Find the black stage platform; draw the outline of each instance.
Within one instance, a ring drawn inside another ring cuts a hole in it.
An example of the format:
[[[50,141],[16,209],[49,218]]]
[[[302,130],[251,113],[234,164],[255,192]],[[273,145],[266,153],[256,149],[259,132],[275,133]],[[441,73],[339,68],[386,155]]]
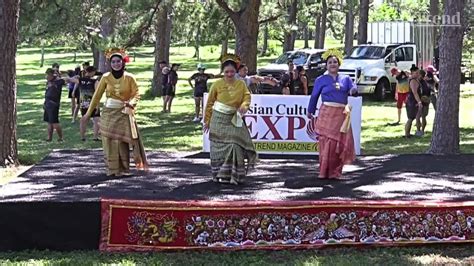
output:
[[[459,202],[474,201],[474,154],[453,156],[407,155],[359,156],[354,165],[345,167],[345,178],[339,181],[323,181],[317,179],[317,158],[305,156],[282,157],[272,156],[261,156],[261,160],[255,172],[251,173],[246,183],[240,186],[217,184],[211,181],[208,155],[204,154],[153,152],[147,153],[152,167],[148,173],[135,172],[131,177],[106,177],[104,170],[102,151],[98,150],[83,151],[61,150],[52,153],[40,163],[9,183],[0,187],[0,250],[43,249],[65,250],[82,249],[97,249],[100,231],[100,198],[163,200],[342,200],[401,200]]]

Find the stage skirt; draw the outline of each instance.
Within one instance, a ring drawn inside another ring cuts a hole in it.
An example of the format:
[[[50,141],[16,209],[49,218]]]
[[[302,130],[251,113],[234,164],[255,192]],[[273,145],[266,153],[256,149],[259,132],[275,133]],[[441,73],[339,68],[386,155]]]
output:
[[[209,137],[210,141],[210,150],[211,164],[213,180],[217,182],[230,183],[237,184],[243,182],[248,170],[254,168],[257,158],[257,154],[254,148],[248,129],[244,123],[242,126],[235,126],[232,121],[235,114],[227,114],[214,109],[211,117]]]
[[[104,107],[101,117],[100,128],[101,132],[105,163],[107,167],[107,175],[121,175],[130,171],[130,146],[132,147],[135,164],[137,169],[146,170],[148,166],[145,150],[139,133],[137,125],[134,119],[130,119],[130,115],[123,112],[124,108],[112,108]]]
[[[342,175],[342,171],[344,164],[351,164],[355,159],[355,154],[354,143],[349,117],[345,113],[345,106],[331,106],[323,103],[316,121],[316,130],[319,136],[319,148],[320,178],[338,178]]]

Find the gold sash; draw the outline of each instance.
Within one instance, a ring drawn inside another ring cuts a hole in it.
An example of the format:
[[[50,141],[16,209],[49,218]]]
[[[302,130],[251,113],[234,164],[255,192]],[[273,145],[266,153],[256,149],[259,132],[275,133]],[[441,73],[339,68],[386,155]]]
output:
[[[215,110],[222,113],[229,114],[234,114],[234,115],[231,122],[234,126],[238,127],[242,127],[243,125],[243,120],[241,115],[237,110],[237,108],[224,104],[220,102],[216,101],[213,106],[213,110]]]
[[[129,118],[132,136],[133,139],[138,139],[138,131],[136,126],[136,122],[134,114],[134,109],[125,106],[125,102],[123,101],[111,98],[107,98],[105,103],[105,107],[114,109],[118,109],[123,108],[122,113],[127,114]]]

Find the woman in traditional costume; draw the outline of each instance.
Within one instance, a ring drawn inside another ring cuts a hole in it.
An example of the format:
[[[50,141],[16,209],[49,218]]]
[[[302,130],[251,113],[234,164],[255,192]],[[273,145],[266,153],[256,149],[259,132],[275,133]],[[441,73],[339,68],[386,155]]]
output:
[[[330,49],[322,56],[327,62],[327,73],[316,79],[308,107],[308,117],[312,118],[317,108],[317,103],[320,95],[322,99],[322,103],[315,123],[316,131],[319,136],[319,148],[320,178],[327,178],[336,179],[342,176],[343,164],[350,164],[355,159],[354,142],[352,132],[350,125],[350,114],[351,108],[348,104],[348,96],[358,93],[355,83],[347,76],[338,74],[339,68],[342,62],[342,56],[339,51]]]
[[[130,174],[130,146],[132,146],[136,169],[148,169],[148,165],[144,148],[135,118],[135,110],[139,97],[139,90],[135,78],[129,73],[125,71],[125,64],[128,58],[123,49],[110,49],[105,53],[111,65],[111,72],[105,73],[101,79],[91,101],[87,113],[81,118],[81,124],[85,125],[98,105],[103,94],[106,93],[106,101],[101,116],[100,128],[104,153],[105,161],[107,169],[107,175],[121,176]]]
[[[210,153],[213,181],[223,183],[229,183],[237,185],[243,181],[249,169],[254,167],[257,157],[248,129],[242,117],[247,111],[249,107],[251,99],[251,95],[244,81],[237,79],[235,76],[240,60],[236,55],[226,55],[221,58],[222,63],[221,68],[224,73],[224,78],[218,80],[212,85],[205,110],[204,127],[204,132],[209,132],[210,146]]]

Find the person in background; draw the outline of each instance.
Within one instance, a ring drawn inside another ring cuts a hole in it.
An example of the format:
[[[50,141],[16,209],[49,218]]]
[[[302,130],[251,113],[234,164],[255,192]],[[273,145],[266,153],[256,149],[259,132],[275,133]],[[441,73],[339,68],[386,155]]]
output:
[[[54,72],[54,74],[55,74],[57,78],[61,78],[62,72],[61,74],[60,67],[59,63],[55,62],[54,62],[51,67]]]
[[[289,59],[291,60],[288,60],[288,71],[283,75],[288,75],[288,81],[287,86],[289,90],[289,94],[292,95],[296,94],[295,93],[295,80],[297,79],[297,75],[295,71],[293,60]],[[283,94],[285,94],[284,92]]]
[[[178,80],[178,76],[177,72],[179,68],[180,64],[172,64],[171,68],[168,74],[167,75],[168,77],[166,95],[167,99],[165,103],[165,112],[170,113],[171,111],[172,102],[175,96],[176,91],[176,87]]]
[[[426,79],[426,71],[422,70],[419,70],[420,76],[420,80],[419,78],[421,89],[420,99],[422,103],[422,106],[421,111],[417,119],[422,119],[416,123],[421,123],[421,129],[414,134],[417,136],[423,136],[425,132],[425,130],[427,123],[426,117],[427,117],[429,110],[430,101],[431,93],[431,89],[425,79]]]
[[[308,81],[305,70],[303,66],[297,66],[296,71],[296,78],[294,83],[295,93],[297,95],[308,95]]]
[[[273,86],[275,86],[278,84],[277,80],[272,77],[261,77],[257,75],[248,76],[248,68],[245,64],[241,64],[238,68],[238,70],[236,74],[236,78],[244,81],[247,87],[252,93],[251,86],[254,84],[264,83],[269,84]]]
[[[405,126],[405,137],[409,139],[412,135],[410,134],[413,120],[417,119],[416,120],[416,125],[417,131],[421,131],[420,130],[421,125],[419,119],[416,118],[421,115],[422,103],[420,98],[421,90],[421,85],[419,80],[420,76],[419,72],[419,68],[414,65],[413,64],[410,70],[411,72],[409,81],[409,85],[410,89],[406,102],[406,111],[408,119]]]
[[[81,127],[85,128],[89,119],[97,109],[104,92],[106,96],[106,101],[101,113],[100,130],[108,176],[119,176],[130,175],[130,147],[132,147],[136,169],[144,170],[148,169],[148,164],[145,151],[140,133],[135,118],[135,112],[140,97],[137,83],[135,77],[130,73],[124,70],[128,57],[123,49],[117,49],[113,48],[106,51],[106,57],[111,66],[111,71],[104,74],[100,81],[89,105],[88,111],[81,119]]]
[[[439,80],[436,74],[436,69],[431,65],[430,64],[427,68],[426,72],[427,72],[425,80],[430,88],[431,92],[431,102],[435,111],[436,111],[437,105],[437,98],[438,94]]]
[[[63,141],[63,134],[61,126],[59,120],[59,111],[61,98],[62,88],[67,82],[72,82],[72,79],[68,78],[61,79],[58,75],[58,71],[51,68],[48,68],[45,73],[46,75],[46,86],[44,106],[44,113],[43,120],[48,123],[47,130],[47,137],[46,141],[48,142],[52,141],[54,130],[57,134],[59,143]]]
[[[195,116],[192,122],[200,122],[201,120],[200,113],[201,109],[203,94],[208,92],[207,81],[210,79],[216,78],[217,76],[213,74],[205,73],[206,67],[202,64],[198,64],[197,68],[198,72],[193,74],[188,80],[190,86],[193,90],[193,93],[195,101]],[[192,82],[192,81],[194,81],[194,86]]]
[[[76,108],[77,108],[77,102],[78,102],[74,94],[74,90],[75,84],[74,82],[69,82],[68,85],[68,98],[70,99],[71,105],[71,117],[72,121],[70,122],[74,123],[75,121],[75,116],[74,116]],[[72,70],[68,70],[67,74],[69,78],[73,79],[79,77],[76,75],[76,71]]]
[[[392,76],[396,76],[395,77],[397,81],[395,96],[398,118],[397,122],[389,124],[393,126],[398,125],[399,125],[401,120],[401,112],[403,105],[406,101],[410,89],[408,80],[409,80],[408,74],[404,71],[400,71],[400,70],[396,68],[392,68],[391,71]]]
[[[209,132],[210,148],[210,154],[213,182],[228,183],[237,185],[243,182],[247,174],[249,169],[254,167],[257,159],[257,154],[253,145],[249,131],[242,117],[247,111],[249,107],[251,99],[251,94],[246,85],[243,81],[236,78],[236,74],[240,60],[236,55],[225,55],[221,57],[221,69],[224,74],[224,78],[218,80],[212,85],[205,110],[204,124],[203,129],[205,133]]]
[[[350,114],[351,108],[348,104],[348,96],[357,94],[357,89],[356,85],[349,76],[339,74],[339,68],[342,63],[342,53],[334,49],[328,49],[322,56],[326,62],[327,73],[321,76],[316,79],[310,100],[308,106],[308,118],[314,121],[313,115],[317,109],[318,98],[321,96],[322,102],[315,124],[316,131],[319,136],[318,151],[319,149],[319,161],[320,167],[319,178],[339,179],[342,175],[343,166],[352,162],[355,160],[355,151],[350,119]]]
[[[80,102],[79,105],[82,116],[85,116],[87,112],[98,84],[98,79],[94,76],[96,76],[96,68],[92,66],[88,66],[85,71],[84,76],[77,79],[75,88],[79,93]],[[99,137],[100,123],[99,125],[100,117],[100,111],[99,106],[92,111],[91,116],[93,120],[93,131],[94,141],[100,141]],[[80,130],[81,140],[86,141],[85,135],[87,128],[81,124]]]

